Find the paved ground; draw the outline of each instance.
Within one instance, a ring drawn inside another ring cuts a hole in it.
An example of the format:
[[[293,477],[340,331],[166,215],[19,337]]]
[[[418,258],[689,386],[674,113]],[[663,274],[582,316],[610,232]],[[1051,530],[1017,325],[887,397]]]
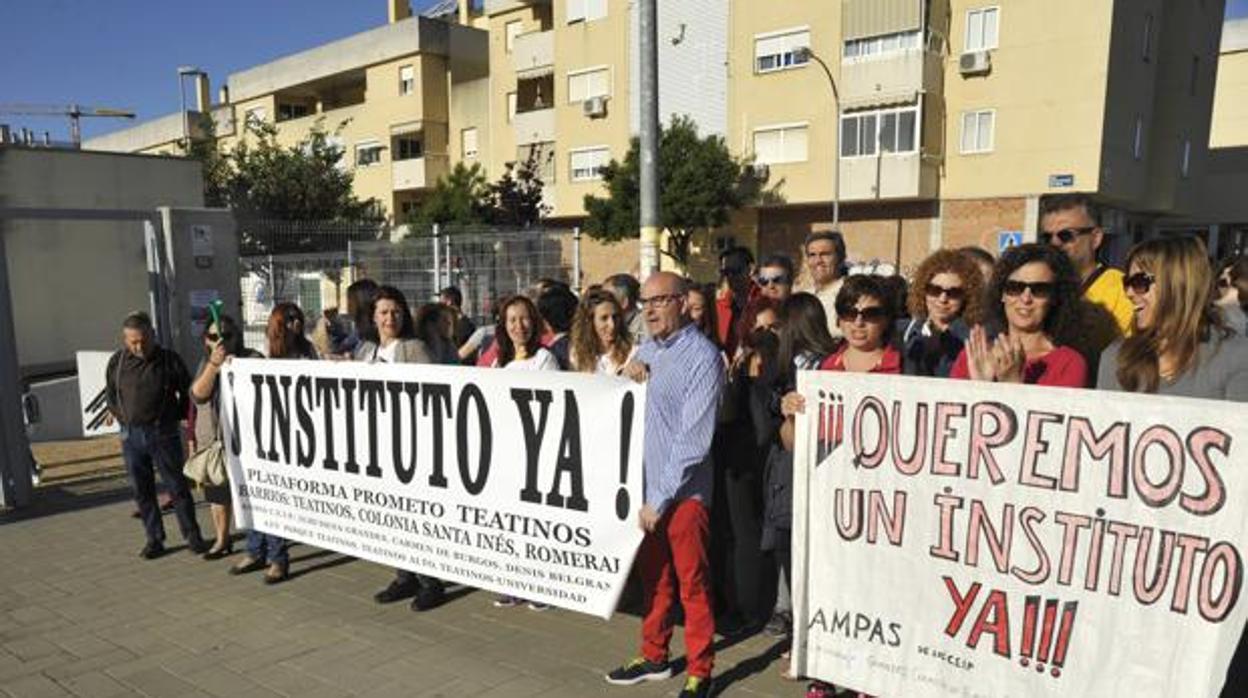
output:
[[[292,549],[292,580],[278,587],[264,588],[258,576],[235,578],[225,574],[229,561],[206,562],[180,549],[158,561],[140,561],[141,525],[129,516],[131,505],[108,442],[41,448],[46,477],[36,506],[21,515],[0,514],[0,696],[219,696],[223,697],[328,696],[669,696],[677,693],[684,679],[619,690],[602,683],[601,671],[635,653],[639,622],[635,616],[620,613],[609,623],[571,612],[492,608],[488,593],[463,592],[446,606],[420,615],[403,605],[379,607],[370,596],[390,579],[387,569],[307,546]],[[802,686],[779,679],[778,645],[758,635],[733,644],[722,641],[716,668],[723,696],[799,696]],[[175,522],[167,516],[170,543],[178,544]],[[207,510],[200,507],[201,526],[208,532]],[[672,647],[684,648],[679,631]]]

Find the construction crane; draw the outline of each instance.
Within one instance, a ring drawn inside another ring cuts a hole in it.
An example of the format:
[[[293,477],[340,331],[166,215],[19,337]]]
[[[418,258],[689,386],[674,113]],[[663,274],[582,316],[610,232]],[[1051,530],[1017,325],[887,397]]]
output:
[[[0,114],[30,115],[39,116],[65,116],[69,118],[71,140],[75,148],[81,147],[81,133],[80,118],[87,117],[121,118],[132,119],[137,115],[130,110],[100,107],[94,107],[75,104],[65,105],[19,104],[12,103],[8,104],[0,103]]]

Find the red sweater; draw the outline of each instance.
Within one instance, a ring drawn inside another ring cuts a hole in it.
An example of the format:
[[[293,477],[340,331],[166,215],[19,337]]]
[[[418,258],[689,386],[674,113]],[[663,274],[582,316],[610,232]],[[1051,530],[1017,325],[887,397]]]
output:
[[[1025,362],[1023,370],[1024,383],[1045,386],[1082,388],[1087,387],[1087,367],[1085,359],[1078,351],[1066,346],[1059,346],[1047,354],[1036,358],[1028,358]],[[970,379],[967,350],[963,349],[957,358],[950,372],[950,378],[959,379]]]
[[[884,374],[902,374],[902,355],[899,350],[891,346],[886,346],[884,354],[877,365],[867,373]],[[841,348],[834,353],[828,356],[821,362],[819,370],[828,371],[847,371],[844,362],[844,355],[848,348],[848,343],[842,343]]]

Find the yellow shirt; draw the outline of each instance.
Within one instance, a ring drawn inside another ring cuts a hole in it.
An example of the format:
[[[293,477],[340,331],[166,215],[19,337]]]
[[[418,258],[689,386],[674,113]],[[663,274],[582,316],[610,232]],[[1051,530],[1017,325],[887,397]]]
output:
[[[1122,282],[1124,275],[1120,270],[1108,267],[1100,267],[1089,285],[1085,285],[1083,297],[1090,305],[1087,329],[1088,349],[1094,356],[1098,355],[1112,342],[1131,333],[1134,308],[1126,294]]]

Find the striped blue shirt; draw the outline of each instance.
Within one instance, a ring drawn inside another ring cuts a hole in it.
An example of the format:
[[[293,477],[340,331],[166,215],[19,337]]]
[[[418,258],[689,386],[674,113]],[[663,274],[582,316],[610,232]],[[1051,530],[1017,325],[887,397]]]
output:
[[[650,367],[646,393],[644,451],[644,501],[661,514],[677,499],[695,498],[710,506],[713,483],[712,467],[708,457],[716,424],[720,395],[725,379],[725,370],[719,350],[692,325],[686,325],[665,339],[649,338],[639,348],[636,359]]]

